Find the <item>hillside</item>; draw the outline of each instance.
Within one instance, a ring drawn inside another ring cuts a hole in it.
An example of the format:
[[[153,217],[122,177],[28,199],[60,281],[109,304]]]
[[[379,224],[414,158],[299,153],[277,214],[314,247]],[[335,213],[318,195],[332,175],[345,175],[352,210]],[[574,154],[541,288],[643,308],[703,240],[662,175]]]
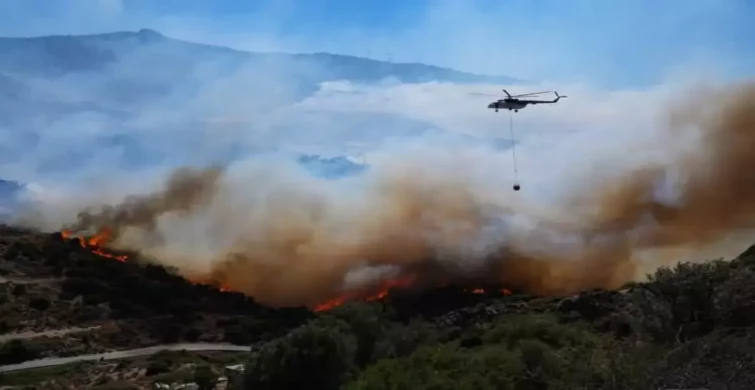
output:
[[[217,61],[228,67],[238,66],[250,61],[291,61],[328,70],[320,80],[345,79],[362,82],[376,82],[388,77],[394,77],[402,82],[444,81],[470,83],[482,82],[491,83],[511,83],[519,81],[511,77],[479,75],[420,63],[394,63],[351,56],[326,53],[300,54],[248,52],[217,46],[200,44],[169,38],[154,30],[144,29],[134,32],[117,32],[102,34],[71,36],[48,36],[24,38],[0,38],[0,71],[16,74],[51,77],[73,73],[112,70],[119,63],[131,63],[138,60],[148,62],[140,64],[157,72],[170,71],[175,76],[184,76],[186,72],[203,62]]]
[[[5,226],[0,229],[1,339],[10,340],[19,332],[37,332],[76,327],[91,330],[6,342],[0,350],[1,365],[46,356],[64,356],[181,341],[227,341],[254,346],[243,381],[234,388],[263,389],[294,389],[306,385],[315,389],[444,389],[624,389],[673,388],[748,389],[755,385],[755,337],[755,249],[750,249],[731,262],[684,264],[656,272],[647,282],[630,285],[620,291],[589,291],[572,297],[538,297],[490,286],[451,286],[424,291],[397,290],[376,301],[350,303],[315,313],[303,308],[264,308],[252,299],[217,287],[185,281],[161,267],[142,263],[138,254],[103,252],[107,256],[126,256],[124,261],[99,255],[72,239]],[[91,363],[82,369],[65,371],[65,382],[86,383],[84,377],[115,368],[112,364]],[[159,376],[138,370],[138,363],[118,364],[129,369],[128,381],[149,386]],[[163,357],[161,374],[172,367],[188,357]],[[0,376],[0,383],[21,383],[21,373]],[[212,357],[194,358],[195,364],[220,364]]]
[[[12,181],[4,180],[0,179],[0,201],[5,199],[10,198],[16,194],[23,186],[19,183]]]
[[[372,85],[388,80],[404,82],[425,82],[514,83],[513,78],[471,74],[424,64],[401,64],[327,53],[301,54],[247,52],[177,40],[149,30],[91,35],[18,38],[0,38],[0,128],[7,128],[12,135],[0,151],[8,161],[31,164],[39,175],[62,175],[87,169],[105,159],[117,167],[129,170],[161,165],[216,164],[275,150],[284,139],[292,152],[305,154],[332,149],[343,155],[345,144],[375,145],[423,137],[427,131],[446,132],[431,122],[362,107],[349,110],[301,106],[292,107],[319,92],[323,82],[337,80]],[[52,142],[57,134],[78,134],[86,132],[86,142]],[[228,137],[214,137],[222,132]]]
[[[4,180],[0,179],[0,221],[12,215],[13,211],[17,204],[17,196],[23,188],[22,184],[12,181]]]
[[[296,101],[314,93],[322,82],[334,80],[347,80],[360,83],[375,83],[388,78],[409,83],[432,81],[474,83],[515,83],[511,77],[478,75],[430,65],[395,63],[330,53],[296,54],[248,52],[172,39],[152,30],[143,29],[138,31],[76,36],[48,36],[24,38],[0,38],[0,103],[36,104],[52,117],[82,111],[91,111],[123,117],[133,110],[157,99],[187,99],[206,88],[207,81],[235,75],[243,79],[244,89],[275,88],[270,95],[285,94],[287,100]],[[275,85],[270,84],[271,75],[277,79]],[[74,93],[63,88],[76,86]],[[2,112],[13,113],[7,107]]]
[[[231,376],[224,366],[241,362],[245,372],[229,380],[232,389],[461,390],[637,390],[667,388],[755,389],[755,246],[731,261],[685,264],[658,270],[645,281],[627,285],[616,291],[585,291],[572,296],[539,296],[475,276],[455,285],[429,284],[418,286],[413,278],[388,277],[373,291],[361,291],[303,307],[269,307],[228,287],[250,287],[246,278],[227,285],[216,280],[185,278],[139,253],[112,251],[107,245],[106,222],[97,226],[102,236],[76,238],[66,232],[46,233],[0,224],[0,385],[15,388],[155,388],[154,383],[195,381],[207,390],[219,376]],[[148,166],[206,165],[273,151],[284,154],[317,177],[334,178],[353,175],[371,168],[343,155],[353,152],[346,146],[437,139],[453,145],[479,145],[476,137],[449,134],[427,122],[393,114],[358,111],[329,112],[316,105],[291,105],[316,93],[321,82],[341,79],[361,83],[379,83],[391,78],[406,82],[437,81],[510,83],[511,79],[475,75],[419,64],[397,64],[332,54],[252,53],[176,40],[150,30],[93,35],[0,39],[0,128],[9,128],[14,146],[0,150],[9,161],[33,154],[35,173],[74,172],[109,162],[126,172]],[[275,273],[288,275],[290,268],[226,268],[204,276],[224,280],[232,272],[273,282],[254,290],[260,300],[273,287],[287,294],[315,276],[306,266],[292,284],[279,283]],[[415,225],[386,223],[389,239],[372,244],[382,263],[396,262],[413,247],[400,241]],[[301,239],[324,230],[293,229],[286,223],[289,216],[272,208],[270,229],[296,233],[282,236],[283,259],[302,249]],[[152,227],[154,209],[169,203],[166,213],[182,212],[185,201],[172,202],[160,194],[111,213],[133,210],[136,224]],[[727,167],[746,167],[751,155],[726,151]],[[252,249],[263,249],[259,260],[270,260],[263,244],[278,242],[240,229],[253,238]],[[314,258],[329,267],[331,240],[324,239]],[[0,181],[0,199],[16,194],[23,184]],[[485,139],[487,146],[502,149],[512,146],[510,139]],[[740,179],[711,187],[707,177],[695,188],[729,188]],[[317,219],[324,206],[314,201],[314,212],[302,213],[304,219]],[[600,274],[600,261],[574,273]],[[426,216],[422,209],[407,201],[409,215]],[[712,223],[722,210],[716,208],[699,221]],[[427,276],[435,270],[419,266],[415,273]],[[361,251],[332,252],[350,259]],[[279,196],[281,210],[291,207],[285,196]],[[167,346],[179,349],[176,353],[154,352]],[[242,136],[259,129],[261,135],[250,140]],[[337,286],[337,279],[324,279],[324,287]],[[614,259],[614,253],[604,249],[599,256]],[[699,238],[691,228],[687,242]],[[542,276],[533,266],[532,280]]]
[[[4,287],[4,295],[0,328],[5,333],[37,332],[56,328],[102,326],[119,328],[119,333],[110,334],[118,340],[105,340],[102,345],[88,344],[95,350],[117,346],[148,346],[156,343],[186,341],[252,343],[257,338],[284,330],[287,326],[299,324],[311,314],[305,309],[270,309],[257,304],[253,299],[237,293],[222,291],[216,286],[194,283],[173,275],[163,267],[142,263],[136,254],[98,254],[80,245],[77,239],[65,239],[59,234],[43,234],[0,225],[0,279]],[[257,320],[251,325],[246,319],[250,316],[265,318],[266,325]],[[141,335],[141,339],[129,339],[122,334],[135,333]],[[133,256],[127,261],[117,261],[121,256]],[[217,324],[223,324],[221,333],[217,333]]]

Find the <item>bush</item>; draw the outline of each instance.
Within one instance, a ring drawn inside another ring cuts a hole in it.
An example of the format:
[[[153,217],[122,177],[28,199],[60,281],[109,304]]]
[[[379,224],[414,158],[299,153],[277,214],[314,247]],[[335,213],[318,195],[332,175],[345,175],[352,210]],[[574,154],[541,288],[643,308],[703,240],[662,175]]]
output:
[[[46,311],[51,305],[50,301],[46,299],[42,298],[35,298],[30,300],[29,305],[32,308],[39,311]]]
[[[325,390],[337,389],[351,377],[356,368],[353,363],[355,355],[353,337],[344,336],[341,331],[345,325],[325,327],[322,323],[312,322],[293,331],[289,335],[265,345],[260,351],[256,352],[246,366],[243,385],[245,389],[264,390],[302,389]]]
[[[419,319],[411,320],[407,324],[391,321],[395,314],[378,304],[355,302],[336,308],[319,321],[335,321],[339,323],[349,325],[342,331],[352,334],[356,340],[356,352],[355,362],[358,367],[362,368],[381,359],[408,355],[422,345],[432,345],[447,337],[429,324]]]
[[[194,383],[196,383],[198,387],[198,390],[210,390],[214,389],[217,380],[217,376],[214,373],[209,365],[205,364],[201,364],[196,367],[194,373]]]
[[[90,390],[139,390],[140,388],[139,386],[123,381],[116,381],[118,382],[107,383],[99,386],[89,387]]]
[[[170,363],[165,359],[155,358],[153,359],[151,358],[147,366],[146,371],[146,376],[152,376],[164,373],[170,371]]]
[[[490,327],[481,338],[486,342],[477,347],[462,348],[456,342],[434,347],[422,347],[407,357],[383,360],[368,368],[353,382],[346,389],[373,390],[383,390],[399,388],[426,389],[473,389],[477,390],[496,389],[565,389],[572,383],[579,383],[585,386],[603,386],[607,377],[607,340],[599,335],[591,334],[584,325],[559,324],[554,317],[546,316],[527,315],[508,318]]]
[[[655,380],[653,384],[653,388],[685,388],[732,389],[750,389],[755,388],[755,377],[752,373],[755,350],[755,328],[731,330],[717,330],[692,342],[674,348],[658,366]]]
[[[203,333],[199,330],[194,328],[188,328],[184,333],[183,338],[187,341],[191,342],[195,342],[199,339],[202,334]]]
[[[36,359],[40,354],[33,344],[16,339],[5,343],[0,348],[0,365],[13,364],[21,363],[28,360]]]
[[[12,294],[17,297],[24,295],[26,292],[26,286],[21,284],[17,284],[13,286]]]
[[[715,303],[715,299],[718,289],[730,275],[731,268],[728,263],[721,261],[699,264],[680,263],[673,268],[661,268],[651,275],[646,283],[640,284],[633,291],[631,296],[640,333],[659,343],[681,343],[706,334],[716,327],[718,314]]]
[[[720,286],[714,298],[714,302],[717,312],[717,316],[726,326],[741,327],[747,327],[755,325],[755,270],[751,269],[741,269],[735,273]]]
[[[380,360],[368,366],[345,388],[350,390],[427,389],[514,389],[589,389],[636,390],[654,388],[755,388],[755,376],[748,374],[755,348],[755,262],[714,262],[699,264],[680,264],[672,268],[661,268],[644,283],[635,283],[628,287],[628,294],[614,293],[611,300],[608,294],[588,294],[559,306],[555,312],[562,317],[564,310],[577,313],[571,322],[559,322],[559,318],[548,314],[507,315],[481,329],[465,329],[457,341],[433,346],[423,346],[407,356]],[[637,331],[622,338],[614,338],[609,327],[597,327],[585,320],[602,318],[629,322]],[[585,315],[578,308],[593,312],[596,307],[604,312],[601,316]]]
[[[359,303],[351,303],[338,308],[329,313],[332,322],[331,326],[344,326],[343,332],[347,332],[355,337],[355,364],[361,368],[379,359],[395,356],[395,347],[388,336],[393,324],[380,311],[379,306]],[[329,321],[327,316],[322,321]]]
[[[76,277],[72,278],[68,278],[64,280],[61,286],[61,291],[74,295],[80,295],[84,297],[96,295],[100,295],[107,290],[107,286],[102,282],[96,279],[86,278],[79,278]]]

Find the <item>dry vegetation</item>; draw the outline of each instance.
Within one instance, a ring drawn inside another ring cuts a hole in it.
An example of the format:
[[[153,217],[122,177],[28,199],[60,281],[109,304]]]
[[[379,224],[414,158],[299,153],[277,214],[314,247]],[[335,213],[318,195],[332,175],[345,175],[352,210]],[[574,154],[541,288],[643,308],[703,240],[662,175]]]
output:
[[[241,294],[220,291],[215,287],[192,284],[159,266],[124,263],[100,257],[70,241],[64,241],[58,234],[43,234],[2,226],[0,230],[0,341],[21,337],[30,353],[24,358],[4,358],[3,363],[17,362],[29,357],[62,356],[179,342],[228,342],[246,345],[277,335],[307,319],[311,314],[307,309],[268,309]],[[50,331],[90,327],[95,329],[59,334]],[[22,333],[35,333],[45,337],[31,337]]]
[[[169,383],[194,382],[197,369],[208,368],[215,376],[224,374],[224,366],[238,364],[248,359],[248,354],[213,352],[161,352],[148,357],[111,362],[87,362],[11,373],[1,376],[0,388],[45,389],[83,389],[116,390],[153,388],[154,382]]]
[[[2,319],[1,338],[15,332],[94,326],[99,328],[65,334],[5,342],[0,353],[2,365],[43,356],[59,356],[183,341],[226,341],[255,346],[245,359],[247,369],[241,388],[254,389],[491,389],[607,389],[624,390],[665,388],[755,389],[755,253],[752,249],[731,262],[717,261],[701,264],[683,264],[656,272],[646,282],[630,285],[619,291],[587,291],[573,297],[545,298],[520,294],[472,294],[456,287],[391,295],[379,302],[354,302],[319,315],[304,309],[268,309],[241,295],[189,283],[161,267],[103,259],[59,237],[3,227],[0,232],[0,296]],[[26,385],[35,388],[84,388],[91,385],[124,388],[126,382],[146,387],[156,380],[192,380],[200,366],[217,376],[227,356],[187,354],[159,354],[149,358],[115,362],[97,362],[7,374],[0,378],[0,385]]]

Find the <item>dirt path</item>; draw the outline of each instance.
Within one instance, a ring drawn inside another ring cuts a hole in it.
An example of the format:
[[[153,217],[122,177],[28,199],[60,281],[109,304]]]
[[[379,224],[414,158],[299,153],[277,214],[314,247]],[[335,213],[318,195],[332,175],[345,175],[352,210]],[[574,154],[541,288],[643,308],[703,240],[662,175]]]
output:
[[[15,333],[9,333],[0,335],[0,342],[4,342],[16,339],[29,339],[39,337],[57,337],[73,333],[87,332],[100,329],[102,326],[92,326],[90,327],[73,327],[61,329],[55,329],[36,332],[32,331]]]
[[[87,361],[105,361],[152,355],[157,352],[164,351],[217,351],[240,352],[247,352],[251,350],[251,346],[243,346],[230,344],[212,343],[186,343],[182,344],[168,344],[151,347],[135,349],[83,355],[67,357],[51,357],[27,361],[22,363],[10,365],[0,366],[0,373],[62,365]]]
[[[0,276],[0,284],[4,283],[25,284],[38,284],[54,282],[64,280],[61,278],[34,278],[19,276],[13,276],[9,277],[5,276]]]

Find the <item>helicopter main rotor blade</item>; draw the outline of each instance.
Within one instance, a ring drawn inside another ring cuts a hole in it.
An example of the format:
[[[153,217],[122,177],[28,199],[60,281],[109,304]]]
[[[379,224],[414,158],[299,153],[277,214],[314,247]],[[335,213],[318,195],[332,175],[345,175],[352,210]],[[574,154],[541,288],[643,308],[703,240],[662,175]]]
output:
[[[484,96],[495,97],[502,98],[502,96],[498,95],[489,94],[475,93],[468,93],[471,95],[480,96]]]
[[[538,95],[550,92],[552,91],[543,91],[541,92],[536,92],[524,94],[516,95],[512,96],[512,98],[529,96]]]

